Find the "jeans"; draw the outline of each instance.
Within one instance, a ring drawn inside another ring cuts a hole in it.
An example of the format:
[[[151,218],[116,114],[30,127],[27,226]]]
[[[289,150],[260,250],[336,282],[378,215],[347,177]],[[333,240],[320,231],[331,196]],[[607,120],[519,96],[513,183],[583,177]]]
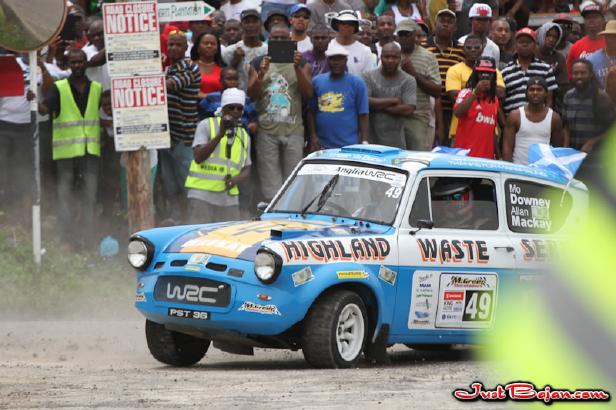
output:
[[[5,123],[0,125],[0,208],[8,209],[14,205],[20,205],[20,199],[27,197],[31,197],[33,182],[33,143],[29,124],[21,124],[13,126]]]
[[[168,216],[179,222],[183,221],[186,204],[186,191],[184,185],[187,178],[190,165],[193,158],[192,143],[172,142],[171,149],[159,149],[159,171],[163,189],[164,199],[168,212]]]
[[[262,192],[266,202],[271,201],[284,182],[290,175],[295,167],[303,157],[303,153],[304,139],[303,135],[287,136],[278,136],[259,133],[256,140],[256,151],[259,158],[257,165]]]
[[[99,157],[88,155],[80,157],[56,160],[58,209],[60,235],[63,241],[77,245],[91,246],[97,242],[98,238],[95,209],[97,202],[97,195],[100,161]]]

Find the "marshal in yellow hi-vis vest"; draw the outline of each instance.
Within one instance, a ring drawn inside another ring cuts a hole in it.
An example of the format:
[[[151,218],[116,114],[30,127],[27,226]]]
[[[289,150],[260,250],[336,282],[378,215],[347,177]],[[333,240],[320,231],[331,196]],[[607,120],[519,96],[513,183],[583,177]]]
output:
[[[53,120],[52,155],[54,160],[80,157],[88,154],[100,157],[100,136],[101,130],[100,126],[99,109],[102,91],[101,83],[91,81],[85,115],[82,115],[74,99],[68,79],[55,82],[59,92],[60,100],[60,114]]]
[[[611,401],[575,400],[551,401],[547,408],[582,409],[616,408],[616,316],[616,166],[616,130],[614,130],[598,154],[602,165],[590,175],[589,190],[591,197],[588,215],[562,244],[558,258],[551,271],[527,290],[507,297],[497,320],[499,327],[487,341],[490,347],[485,351],[497,369],[498,384],[521,380],[531,382],[540,390],[547,385],[550,390],[602,390],[609,393]],[[545,403],[535,402],[535,407],[546,408]]]
[[[225,176],[230,175],[233,177],[239,174],[247,161],[248,151],[248,140],[249,136],[243,127],[238,127],[232,145],[230,158],[227,158],[226,153],[227,141],[228,137],[227,133],[222,137],[219,143],[212,153],[206,160],[199,164],[193,160],[191,163],[188,176],[185,183],[185,187],[191,189],[196,189],[213,192],[221,192],[225,191]],[[215,138],[221,119],[220,117],[211,117],[209,120],[211,141]],[[229,195],[239,195],[239,190],[236,184],[229,191]]]

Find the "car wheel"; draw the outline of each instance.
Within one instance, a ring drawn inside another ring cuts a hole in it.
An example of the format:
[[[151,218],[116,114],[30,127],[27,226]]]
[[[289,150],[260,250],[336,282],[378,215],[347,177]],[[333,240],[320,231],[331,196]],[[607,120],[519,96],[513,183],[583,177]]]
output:
[[[306,317],[302,332],[302,349],[306,361],[315,367],[324,368],[349,368],[355,366],[359,360],[364,347],[367,333],[367,318],[366,309],[362,299],[355,292],[340,290],[324,294],[313,304]]]
[[[169,330],[162,325],[146,319],[146,338],[148,347],[153,357],[163,363],[175,366],[190,366],[200,361],[205,355],[210,345],[210,341],[185,334]]]
[[[442,351],[449,350],[451,349],[453,345],[451,344],[405,344],[405,346],[411,349],[419,351]]]

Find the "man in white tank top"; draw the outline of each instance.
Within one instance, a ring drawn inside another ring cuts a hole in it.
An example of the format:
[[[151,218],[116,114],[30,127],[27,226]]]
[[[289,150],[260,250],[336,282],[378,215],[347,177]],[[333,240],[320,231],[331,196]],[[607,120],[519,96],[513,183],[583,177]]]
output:
[[[530,144],[539,143],[549,144],[553,146],[562,146],[563,142],[562,122],[559,115],[546,105],[548,93],[547,83],[543,77],[531,77],[528,82],[527,91],[527,104],[513,111],[508,115],[503,136],[503,146],[502,150],[503,160],[520,164],[528,165],[528,148]]]

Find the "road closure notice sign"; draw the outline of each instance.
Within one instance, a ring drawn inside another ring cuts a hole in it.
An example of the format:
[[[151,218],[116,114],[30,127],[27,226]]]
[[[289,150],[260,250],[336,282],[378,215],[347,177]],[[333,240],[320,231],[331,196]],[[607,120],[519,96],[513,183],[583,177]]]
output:
[[[165,85],[165,79],[163,75],[154,75],[150,76],[130,77],[113,77],[111,86],[115,142],[116,151],[132,151],[144,147],[154,149],[170,147],[169,129]]]
[[[140,2],[136,3],[103,4],[103,17],[105,33],[105,46],[107,58],[107,64],[110,76],[125,76],[151,74],[158,74],[162,71],[159,32],[159,24],[157,6],[156,2]]]

